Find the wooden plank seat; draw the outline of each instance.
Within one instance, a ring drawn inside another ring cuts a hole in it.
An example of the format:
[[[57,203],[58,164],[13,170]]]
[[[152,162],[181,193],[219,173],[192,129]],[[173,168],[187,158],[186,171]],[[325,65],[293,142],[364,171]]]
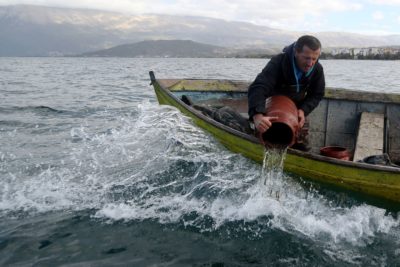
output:
[[[384,114],[366,112],[362,112],[361,114],[358,132],[354,154],[353,161],[361,161],[365,158],[374,155],[379,155],[383,154],[384,140]]]

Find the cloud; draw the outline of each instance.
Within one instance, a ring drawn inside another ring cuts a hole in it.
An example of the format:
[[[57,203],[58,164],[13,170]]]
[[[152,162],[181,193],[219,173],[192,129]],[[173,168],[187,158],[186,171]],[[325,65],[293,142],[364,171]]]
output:
[[[80,8],[94,9],[115,11],[122,12],[129,12],[137,10],[138,12],[142,12],[149,4],[144,1],[140,0],[139,1],[125,0],[108,1],[106,0],[59,0],[0,0],[0,5],[15,5],[20,4],[35,5],[39,5],[55,7]]]
[[[156,13],[204,16],[232,20],[250,21],[259,24],[265,24],[287,25],[306,22],[309,17],[320,17],[329,12],[337,12],[349,10],[356,10],[361,8],[361,4],[353,3],[349,3],[345,0],[318,1],[312,0],[282,0],[278,1],[274,0],[249,0],[245,1],[239,0],[205,0],[201,1],[189,0],[116,0],[112,1],[106,0],[0,0],[0,4],[29,4],[72,7],[99,9],[117,11],[136,14],[149,13]]]
[[[369,2],[373,4],[380,5],[398,6],[400,6],[400,0],[370,0]]]
[[[363,6],[358,3],[350,3],[346,0],[319,1],[311,0],[282,0],[278,1],[274,0],[250,0],[244,1],[240,0],[222,0],[218,1],[212,0],[195,1],[191,0],[179,0],[171,1],[153,0],[150,7],[149,5],[145,11],[155,13],[181,14],[219,18],[227,20],[234,20],[251,22],[260,25],[271,26],[269,27],[287,29],[300,28],[305,25],[310,25],[315,28],[325,15],[333,12],[352,11],[360,10]]]
[[[382,12],[378,11],[377,11],[373,13],[372,16],[373,20],[380,20],[384,19],[384,16]]]
[[[204,0],[200,1],[192,0],[99,0],[0,0],[0,5],[23,4],[30,4],[61,7],[78,8],[86,8],[113,11],[129,14],[162,14],[196,16],[217,18],[232,21],[243,21],[279,29],[305,30],[311,32],[315,31],[339,29],[345,27],[342,25],[337,25],[338,20],[346,18],[343,15],[354,14],[351,18],[347,18],[348,22],[346,29],[358,30],[360,23],[356,22],[366,19],[378,21],[382,21],[383,16],[389,17],[385,9],[393,9],[388,6],[400,6],[400,0],[356,0],[352,1],[344,0],[317,1],[313,0],[233,0]],[[368,16],[372,6],[381,11]],[[390,15],[393,24],[393,19],[397,19],[398,14]]]

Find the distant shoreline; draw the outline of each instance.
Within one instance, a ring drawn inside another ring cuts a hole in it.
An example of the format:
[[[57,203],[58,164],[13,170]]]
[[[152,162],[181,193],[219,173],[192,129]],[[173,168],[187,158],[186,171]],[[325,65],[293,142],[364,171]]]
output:
[[[270,59],[275,55],[245,55],[247,56],[241,55],[237,56],[215,57],[164,57],[160,56],[148,57],[142,57],[138,56],[134,57],[124,56],[92,56],[70,55],[49,56],[39,55],[34,56],[0,56],[0,58],[120,58],[143,59],[147,58],[152,59],[162,59],[185,58],[190,58],[194,59],[198,58],[209,59]],[[369,57],[357,58],[346,56],[339,57],[330,55],[326,56],[327,55],[323,55],[318,59],[327,60],[360,60],[358,61],[370,60],[393,61],[400,60],[400,57],[392,58]]]
[[[321,53],[320,59],[327,60],[391,60],[400,60],[400,53],[395,55],[391,54],[377,55],[363,56],[361,55],[353,56],[349,54],[343,54],[333,55],[325,53]],[[243,56],[238,56],[234,58],[270,58],[274,56],[275,55],[245,55]]]

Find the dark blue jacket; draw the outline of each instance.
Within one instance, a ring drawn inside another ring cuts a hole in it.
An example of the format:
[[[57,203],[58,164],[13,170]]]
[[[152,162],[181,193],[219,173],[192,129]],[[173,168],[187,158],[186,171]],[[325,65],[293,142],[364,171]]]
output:
[[[321,64],[317,61],[313,68],[312,72],[307,76],[302,74],[302,78],[298,82],[294,73],[293,63],[294,57],[294,44],[293,44],[285,48],[283,52],[271,58],[271,59],[249,87],[248,92],[249,115],[251,119],[255,114],[260,113],[265,114],[265,102],[268,97],[275,95],[285,95],[291,98],[296,104],[298,108],[303,110],[306,116],[316,107],[324,96],[325,88],[325,82],[323,68]]]

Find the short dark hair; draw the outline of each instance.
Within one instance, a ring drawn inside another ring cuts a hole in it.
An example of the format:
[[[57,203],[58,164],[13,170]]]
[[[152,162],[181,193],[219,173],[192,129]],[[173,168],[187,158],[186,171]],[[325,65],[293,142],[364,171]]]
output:
[[[303,35],[305,36],[301,36],[297,41],[295,47],[296,51],[300,52],[302,51],[304,46],[306,46],[315,51],[319,49],[321,49],[321,44],[319,40],[315,37],[310,35]]]

